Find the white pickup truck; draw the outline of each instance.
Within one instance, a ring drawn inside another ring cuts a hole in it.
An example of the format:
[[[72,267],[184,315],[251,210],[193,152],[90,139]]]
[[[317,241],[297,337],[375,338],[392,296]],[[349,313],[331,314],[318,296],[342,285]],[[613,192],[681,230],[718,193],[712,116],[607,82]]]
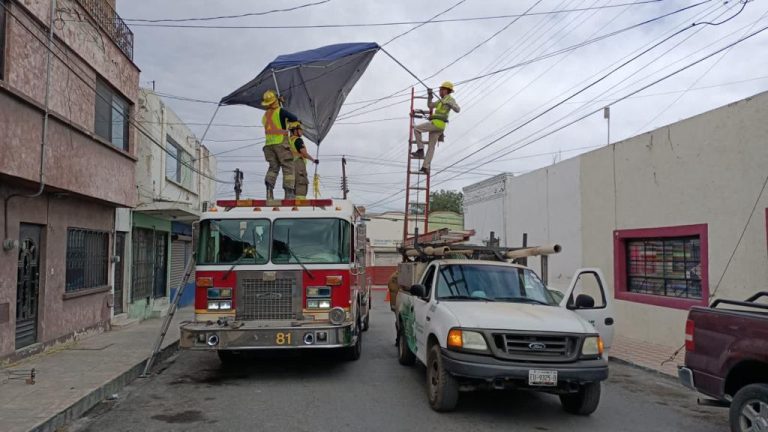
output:
[[[549,290],[535,272],[527,267],[503,261],[437,259],[426,263],[409,263],[415,284],[398,292],[395,309],[399,363],[410,366],[417,360],[426,365],[428,398],[432,408],[437,411],[450,411],[456,407],[460,390],[523,388],[557,394],[566,412],[587,416],[597,409],[601,393],[601,382],[608,377],[607,352],[613,336],[613,308],[599,269],[582,269],[576,272],[569,289],[562,293]]]

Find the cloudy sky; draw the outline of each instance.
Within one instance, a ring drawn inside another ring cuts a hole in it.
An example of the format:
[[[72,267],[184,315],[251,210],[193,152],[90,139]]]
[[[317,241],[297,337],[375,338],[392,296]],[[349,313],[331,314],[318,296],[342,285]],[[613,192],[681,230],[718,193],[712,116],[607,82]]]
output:
[[[423,25],[385,46],[388,51],[433,88],[445,80],[460,82],[503,69],[507,70],[457,86],[455,96],[463,111],[452,116],[445,143],[438,148],[433,165],[433,188],[458,189],[501,172],[524,173],[605,145],[608,137],[602,111],[575,122],[590,112],[611,104],[611,141],[618,141],[768,89],[768,30],[628,98],[613,102],[768,25],[768,0],[753,0],[746,4],[716,0],[522,0],[508,1],[304,0],[271,1],[225,0],[118,0],[118,13],[125,19],[183,19],[245,14],[319,3],[292,11],[238,18],[177,22],[172,24],[239,28],[199,28],[139,26],[153,23],[128,21],[135,34],[135,61],[142,70],[141,84],[164,94],[215,102],[254,77],[278,55],[340,42],[386,42],[418,24],[297,29],[259,29],[242,27],[422,22],[454,6],[437,19],[450,21]],[[347,155],[352,200],[376,211],[403,208],[409,99],[405,92],[372,105],[358,102],[383,98],[417,83],[413,78],[383,53],[379,53],[348,98],[339,118],[319,150],[322,195],[340,197],[341,155]],[[263,197],[265,165],[259,141],[263,136],[260,111],[250,107],[221,107],[204,144],[218,155],[218,178],[229,180],[236,166],[245,172],[245,196]],[[200,138],[216,105],[168,98],[167,102]],[[232,196],[231,185],[219,184],[219,197]],[[656,44],[651,50],[610,74],[614,69]],[[495,19],[452,21],[453,19],[503,16]],[[509,17],[530,10],[531,16]],[[646,24],[637,24],[670,14]]]

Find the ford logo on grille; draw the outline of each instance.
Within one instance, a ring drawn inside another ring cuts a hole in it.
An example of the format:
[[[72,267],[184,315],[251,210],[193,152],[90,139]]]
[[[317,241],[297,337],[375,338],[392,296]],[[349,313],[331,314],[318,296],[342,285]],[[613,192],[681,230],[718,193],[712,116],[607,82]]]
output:
[[[264,300],[277,300],[282,298],[282,294],[280,293],[260,293],[256,295],[256,298]]]
[[[528,345],[529,349],[537,351],[540,351],[546,349],[546,344],[538,342],[533,342],[535,343],[531,343]]]

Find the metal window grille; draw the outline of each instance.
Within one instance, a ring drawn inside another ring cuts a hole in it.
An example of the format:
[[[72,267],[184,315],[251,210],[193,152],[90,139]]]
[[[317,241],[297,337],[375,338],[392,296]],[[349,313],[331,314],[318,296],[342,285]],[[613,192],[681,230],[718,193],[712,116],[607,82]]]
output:
[[[687,237],[646,239],[635,239],[626,241],[627,255],[627,289],[631,292],[670,297],[698,299],[702,298],[701,263],[700,240],[698,236]]]
[[[107,286],[108,282],[109,233],[105,232],[74,228],[69,228],[67,235],[66,274],[65,292],[72,292],[85,289]]]
[[[83,7],[98,25],[110,38],[129,59],[133,60],[133,54],[134,36],[132,32],[125,22],[121,19],[114,9],[104,0],[77,0],[79,4]]]

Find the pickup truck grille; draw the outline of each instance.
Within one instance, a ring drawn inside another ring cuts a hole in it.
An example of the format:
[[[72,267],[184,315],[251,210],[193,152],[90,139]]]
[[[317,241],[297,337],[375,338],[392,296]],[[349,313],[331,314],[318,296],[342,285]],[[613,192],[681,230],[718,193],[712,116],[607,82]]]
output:
[[[547,335],[525,334],[506,333],[500,334],[493,334],[494,341],[497,348],[504,353],[511,359],[526,361],[568,361],[575,357],[578,344],[578,338],[574,336],[562,335]]]
[[[240,279],[237,292],[236,315],[236,320],[287,320],[296,319],[297,315],[293,308],[293,296],[296,282],[295,278],[280,278],[269,281],[258,279]]]

